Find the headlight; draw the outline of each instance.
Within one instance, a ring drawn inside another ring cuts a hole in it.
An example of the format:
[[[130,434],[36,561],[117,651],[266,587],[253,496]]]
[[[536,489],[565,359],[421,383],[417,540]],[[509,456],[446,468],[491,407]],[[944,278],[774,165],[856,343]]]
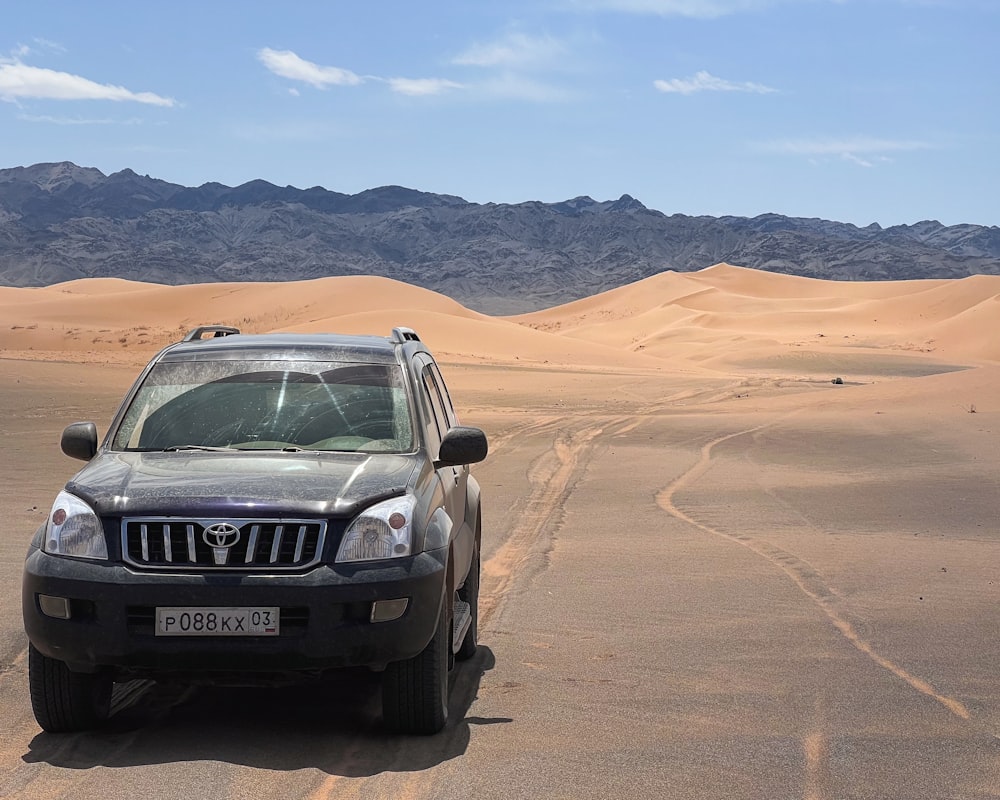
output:
[[[413,512],[416,500],[411,496],[404,496],[380,503],[367,509],[352,521],[345,533],[336,558],[336,562],[348,562],[390,559],[410,555],[412,548]]]
[[[46,524],[43,545],[44,552],[64,556],[106,560],[108,556],[106,542],[102,525],[93,510],[82,500],[62,490],[58,495],[53,505]]]

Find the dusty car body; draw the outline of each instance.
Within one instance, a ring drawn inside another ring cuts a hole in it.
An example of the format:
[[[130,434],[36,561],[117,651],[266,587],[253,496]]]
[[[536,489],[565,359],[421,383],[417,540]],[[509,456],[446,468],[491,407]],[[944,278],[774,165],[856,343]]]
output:
[[[481,524],[480,488],[468,466],[486,457],[487,439],[480,429],[460,426],[438,365],[413,330],[396,327],[390,337],[286,334],[244,335],[234,329],[208,325],[161,351],[147,366],[126,396],[101,443],[93,423],[73,423],[62,433],[63,452],[87,462],[59,494],[44,525],[35,534],[25,563],[22,593],[24,624],[29,640],[29,678],[33,710],[41,727],[52,732],[88,729],[107,719],[113,682],[139,678],[201,683],[267,684],[323,678],[333,669],[360,666],[383,672],[383,718],[389,730],[434,734],[447,722],[448,673],[456,659],[470,658],[476,651]]]

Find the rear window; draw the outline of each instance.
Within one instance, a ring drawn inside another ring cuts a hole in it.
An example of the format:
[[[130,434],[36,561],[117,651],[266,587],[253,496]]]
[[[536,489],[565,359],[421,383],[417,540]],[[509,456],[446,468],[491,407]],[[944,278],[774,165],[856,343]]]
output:
[[[161,362],[152,368],[132,400],[114,436],[113,447],[120,450],[151,451],[189,447],[248,449],[303,449],[325,451],[407,452],[413,450],[413,430],[402,371],[398,365],[315,362],[235,361]]]

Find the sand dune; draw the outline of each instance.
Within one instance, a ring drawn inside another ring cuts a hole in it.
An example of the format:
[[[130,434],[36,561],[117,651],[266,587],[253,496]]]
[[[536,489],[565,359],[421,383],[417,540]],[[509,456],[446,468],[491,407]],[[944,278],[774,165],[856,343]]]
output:
[[[719,264],[696,273],[667,273],[597,296],[549,310],[511,318],[521,324],[564,335],[666,358],[690,358],[703,364],[710,360],[718,366],[748,356],[792,354],[796,348],[825,351],[849,348],[854,352],[887,350],[925,354],[947,359],[1000,360],[1000,340],[985,333],[1000,323],[996,310],[1000,276],[976,276],[956,281],[921,281],[844,283],[773,274]]]
[[[702,369],[724,372],[755,367],[824,370],[832,353],[853,359],[887,353],[959,363],[1000,360],[1000,277],[977,276],[955,281],[843,283],[767,273],[722,264],[694,273],[667,272],[596,296],[532,314],[497,319],[479,314],[440,294],[379,277],[343,277],[284,283],[237,283],[166,286],[111,279],[78,280],[45,288],[0,288],[0,346],[7,357],[60,358],[69,353],[82,360],[138,362],[198,324],[232,324],[249,331],[291,330],[386,334],[395,325],[414,327],[445,358],[483,362]]]
[[[392,280],[365,276],[282,283],[234,283],[167,286],[112,279],[80,280],[42,288],[0,288],[0,349],[20,357],[48,357],[68,351],[93,360],[142,361],[162,345],[178,340],[187,330],[202,324],[230,324],[252,333],[292,328],[297,325],[312,325],[325,330],[346,330],[336,319],[364,309],[419,309],[453,319],[488,319],[441,295]],[[376,322],[369,333],[388,333],[391,327],[405,322],[386,311],[386,319]]]
[[[438,357],[447,360],[533,364],[584,365],[614,365],[653,369],[663,365],[641,353],[623,352],[618,348],[604,343],[589,344],[577,339],[557,336],[502,320],[488,317],[475,318],[421,308],[401,308],[370,310],[319,319],[305,323],[283,326],[281,330],[314,332],[333,331],[348,333],[376,333],[386,336],[395,324],[414,328]]]

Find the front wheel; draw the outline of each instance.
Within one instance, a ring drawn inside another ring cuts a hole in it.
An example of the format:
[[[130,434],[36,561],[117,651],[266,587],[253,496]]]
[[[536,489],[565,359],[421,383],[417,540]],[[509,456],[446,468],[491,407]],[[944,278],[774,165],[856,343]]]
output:
[[[442,600],[442,606],[435,634],[423,651],[413,658],[389,664],[384,672],[382,687],[383,719],[386,728],[397,733],[430,735],[442,731],[447,721],[448,709],[449,663],[451,652],[451,621],[448,611],[448,603]]]
[[[64,662],[44,656],[29,643],[29,683],[30,697],[34,716],[43,730],[54,733],[82,731],[97,727],[109,718],[113,681],[109,675],[100,673],[90,674],[72,672]]]

